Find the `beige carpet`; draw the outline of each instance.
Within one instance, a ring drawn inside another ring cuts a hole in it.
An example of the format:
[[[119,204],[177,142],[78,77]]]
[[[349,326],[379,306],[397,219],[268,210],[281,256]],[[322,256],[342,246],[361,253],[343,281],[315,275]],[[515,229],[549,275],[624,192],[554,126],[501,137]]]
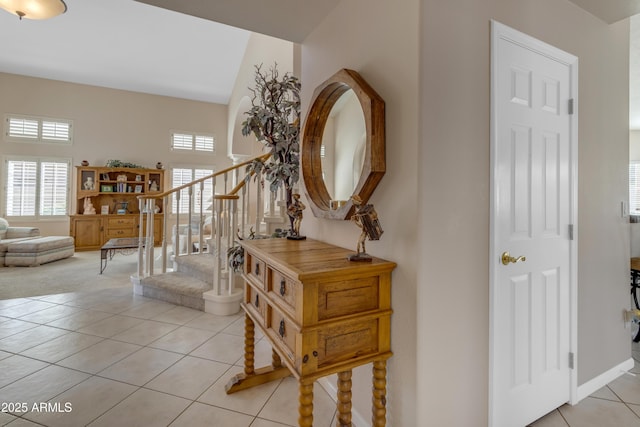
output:
[[[103,274],[99,274],[100,270],[100,251],[89,251],[87,252],[77,252],[72,257],[35,267],[6,267],[0,268],[0,299],[5,299],[100,289],[115,287],[132,286],[130,276],[137,272],[137,252],[127,255],[116,253],[113,259],[109,260]]]

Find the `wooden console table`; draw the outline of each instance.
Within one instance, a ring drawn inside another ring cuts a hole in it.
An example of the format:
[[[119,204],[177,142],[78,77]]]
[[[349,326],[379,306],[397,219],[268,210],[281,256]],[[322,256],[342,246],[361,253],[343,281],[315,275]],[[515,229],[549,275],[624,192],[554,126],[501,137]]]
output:
[[[242,307],[245,312],[245,348],[244,371],[231,379],[227,385],[227,393],[231,393],[293,374],[299,380],[299,427],[311,427],[313,423],[313,381],[327,375],[338,373],[337,426],[351,426],[351,378],[352,368],[369,363],[373,363],[373,427],[383,427],[386,423],[386,361],[392,354],[390,347],[391,291],[391,273],[396,263],[375,258],[370,262],[353,262],[346,259],[352,251],[310,239],[300,241],[281,239],[241,241],[245,254],[244,274],[245,294]],[[259,327],[270,341],[273,349],[272,365],[258,369],[254,368],[254,344],[255,324]]]

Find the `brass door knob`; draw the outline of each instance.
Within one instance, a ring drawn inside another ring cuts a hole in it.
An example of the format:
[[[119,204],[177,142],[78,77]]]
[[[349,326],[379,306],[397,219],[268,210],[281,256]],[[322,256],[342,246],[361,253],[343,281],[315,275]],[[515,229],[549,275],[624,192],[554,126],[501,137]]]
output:
[[[511,263],[516,263],[520,261],[526,261],[526,257],[524,256],[514,257],[510,255],[508,251],[506,251],[502,253],[501,257],[501,261],[503,265],[507,265]]]

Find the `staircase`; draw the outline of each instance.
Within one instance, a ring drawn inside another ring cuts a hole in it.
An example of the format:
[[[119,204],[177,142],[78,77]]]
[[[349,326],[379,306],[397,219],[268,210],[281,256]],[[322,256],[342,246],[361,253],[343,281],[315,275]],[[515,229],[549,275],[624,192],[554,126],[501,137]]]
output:
[[[175,271],[144,277],[133,287],[136,294],[195,309],[205,311],[205,303],[204,294],[213,289],[213,256],[186,255],[177,257]]]
[[[256,160],[266,161],[270,155],[264,155],[160,194],[139,196],[140,221],[146,228],[141,227],[137,274],[131,278],[136,294],[219,315],[230,315],[239,311],[243,293],[243,286],[240,277],[229,268],[227,260],[227,249],[235,245],[238,238],[247,238],[253,231],[260,235],[271,235],[276,227],[289,228],[283,207],[284,194],[269,194],[265,197],[262,187],[263,177],[250,174],[241,174],[246,165]],[[154,208],[157,199],[161,199],[164,213],[163,240],[160,248],[154,248]],[[211,200],[204,200],[205,187],[215,189]],[[167,214],[174,206],[176,215]],[[210,217],[209,230],[205,227]]]

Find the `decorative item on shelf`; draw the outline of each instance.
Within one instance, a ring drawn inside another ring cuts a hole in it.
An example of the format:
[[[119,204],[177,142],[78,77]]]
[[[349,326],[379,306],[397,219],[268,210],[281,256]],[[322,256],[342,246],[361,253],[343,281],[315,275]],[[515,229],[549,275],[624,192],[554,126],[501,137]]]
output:
[[[357,247],[357,254],[352,254],[347,258],[351,261],[363,261],[368,262],[372,261],[372,257],[366,253],[365,242],[366,239],[373,240],[379,240],[383,232],[376,212],[372,204],[362,204],[362,200],[358,195],[352,196],[353,205],[355,208],[355,212],[351,219],[357,226],[361,228],[361,233],[358,240]]]
[[[163,169],[163,163],[159,161],[159,162],[156,163],[156,168],[159,169]]]
[[[138,174],[135,177],[135,181],[139,182],[142,181],[142,175]]]
[[[118,182],[126,182],[127,180],[127,175],[125,174],[118,174],[116,180]]]
[[[116,213],[120,215],[126,214],[129,213],[128,208],[128,203],[127,201],[123,201],[121,202],[117,202],[115,207],[116,209]]]
[[[101,185],[101,192],[111,192],[113,191],[113,187],[110,185]]]
[[[83,184],[83,189],[89,191],[91,191],[95,189],[95,184],[93,178],[94,177],[88,176]]]
[[[251,172],[255,172],[256,179],[261,176],[260,172],[265,172],[266,177],[270,182],[270,189],[274,194],[280,188],[284,188],[287,209],[293,202],[293,189],[299,178],[299,160],[300,146],[299,142],[300,126],[300,91],[301,85],[298,78],[288,73],[280,77],[276,64],[267,72],[262,72],[261,65],[257,65],[255,75],[255,88],[249,90],[253,93],[251,109],[245,113],[248,117],[242,124],[242,134],[246,136],[252,134],[269,149],[271,156],[266,162],[256,161],[247,166],[247,180],[250,179]],[[294,218],[290,216],[290,228],[294,229]]]
[[[291,235],[287,236],[287,239],[294,240],[303,240],[307,237],[300,235],[300,228],[301,222],[303,218],[303,211],[306,207],[300,200],[300,194],[294,193],[292,196],[292,202],[287,209],[287,213],[290,218],[292,218],[292,226]]]
[[[159,189],[158,184],[155,180],[150,183],[150,188],[149,186],[150,191],[158,191]]]
[[[109,205],[102,205],[101,208],[101,215],[108,215],[109,213]]]
[[[95,215],[96,211],[93,205],[90,197],[85,197],[84,199],[84,203],[83,214],[86,215]]]
[[[81,165],[87,167],[85,166],[89,166],[89,162],[86,160],[82,160],[81,163]]]
[[[109,174],[107,173],[103,173],[101,175],[100,174],[101,180],[106,181],[110,180]]]
[[[141,185],[135,185],[135,191],[133,192],[138,193],[142,193],[143,190],[143,186]]]
[[[111,167],[113,168],[118,167],[131,168],[135,168],[144,169],[144,166],[139,165],[132,163],[127,162],[123,162],[119,160],[108,160],[106,164],[107,167]]]
[[[18,16],[21,21],[24,18],[38,20],[49,19],[65,13],[67,10],[67,6],[63,0],[32,0],[28,1],[24,0],[12,0],[14,1],[0,0],[0,7],[8,12]]]

